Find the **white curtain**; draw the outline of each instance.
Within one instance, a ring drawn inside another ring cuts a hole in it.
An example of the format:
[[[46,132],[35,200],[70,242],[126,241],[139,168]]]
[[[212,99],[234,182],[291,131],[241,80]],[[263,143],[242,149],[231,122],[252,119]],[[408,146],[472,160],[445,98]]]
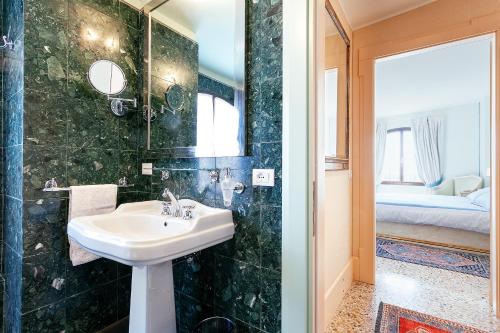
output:
[[[442,180],[440,155],[440,151],[442,136],[442,121],[440,118],[432,117],[423,117],[412,120],[412,130],[415,146],[415,157],[419,176],[427,187],[433,187],[439,185]]]
[[[387,133],[387,124],[382,121],[378,121],[376,128],[376,180],[378,185],[381,179],[381,175],[383,167],[385,156],[385,152]]]

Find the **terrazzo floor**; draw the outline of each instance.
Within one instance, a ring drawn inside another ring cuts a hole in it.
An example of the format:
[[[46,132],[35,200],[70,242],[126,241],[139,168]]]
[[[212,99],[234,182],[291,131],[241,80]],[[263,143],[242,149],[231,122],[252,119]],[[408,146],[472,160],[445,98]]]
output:
[[[488,279],[460,273],[382,258],[377,258],[376,286],[355,282],[344,298],[333,320],[327,329],[327,333],[356,333],[373,332],[375,324],[379,303],[384,302],[461,323],[481,329],[487,332],[500,332],[500,320],[496,319],[489,306],[488,299]]]

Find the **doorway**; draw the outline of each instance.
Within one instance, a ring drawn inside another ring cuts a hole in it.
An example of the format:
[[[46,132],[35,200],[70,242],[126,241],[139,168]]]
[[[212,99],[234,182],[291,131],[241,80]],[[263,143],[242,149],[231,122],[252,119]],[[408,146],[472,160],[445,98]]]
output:
[[[497,327],[489,324],[492,314],[489,299],[490,287],[491,173],[491,55],[494,48],[494,36],[486,35],[376,59],[374,68],[375,152],[375,215],[376,277],[373,297],[380,302],[387,303],[489,331]]]

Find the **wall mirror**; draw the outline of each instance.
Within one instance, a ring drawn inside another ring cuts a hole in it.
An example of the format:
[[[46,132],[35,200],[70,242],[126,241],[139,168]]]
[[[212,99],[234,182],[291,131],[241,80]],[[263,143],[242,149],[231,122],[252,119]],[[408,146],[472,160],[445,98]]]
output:
[[[125,89],[127,85],[127,81],[124,73],[122,69],[115,63],[111,61],[107,60],[98,60],[91,65],[88,72],[88,79],[93,88],[102,94],[109,95],[116,95],[121,93]]]
[[[325,7],[325,68],[324,72],[325,92],[325,101],[324,105],[325,115],[325,153],[327,169],[347,169],[349,164],[349,83],[350,53],[350,41],[346,32],[342,26],[339,19],[330,3],[326,0]]]
[[[243,156],[245,152],[245,0],[209,0],[205,1],[189,0],[169,0],[161,4],[148,13],[147,72],[147,95],[148,149],[166,151],[181,157]],[[156,119],[151,119],[152,114],[156,114]]]

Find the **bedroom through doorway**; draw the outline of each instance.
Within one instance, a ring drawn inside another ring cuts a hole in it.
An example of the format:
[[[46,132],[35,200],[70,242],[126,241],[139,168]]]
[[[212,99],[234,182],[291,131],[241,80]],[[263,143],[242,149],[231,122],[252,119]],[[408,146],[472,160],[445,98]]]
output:
[[[485,35],[378,59],[375,63],[375,160],[376,236],[376,291],[382,301],[414,310],[472,325],[485,318],[492,311],[489,302],[491,207],[491,61],[495,37]]]

